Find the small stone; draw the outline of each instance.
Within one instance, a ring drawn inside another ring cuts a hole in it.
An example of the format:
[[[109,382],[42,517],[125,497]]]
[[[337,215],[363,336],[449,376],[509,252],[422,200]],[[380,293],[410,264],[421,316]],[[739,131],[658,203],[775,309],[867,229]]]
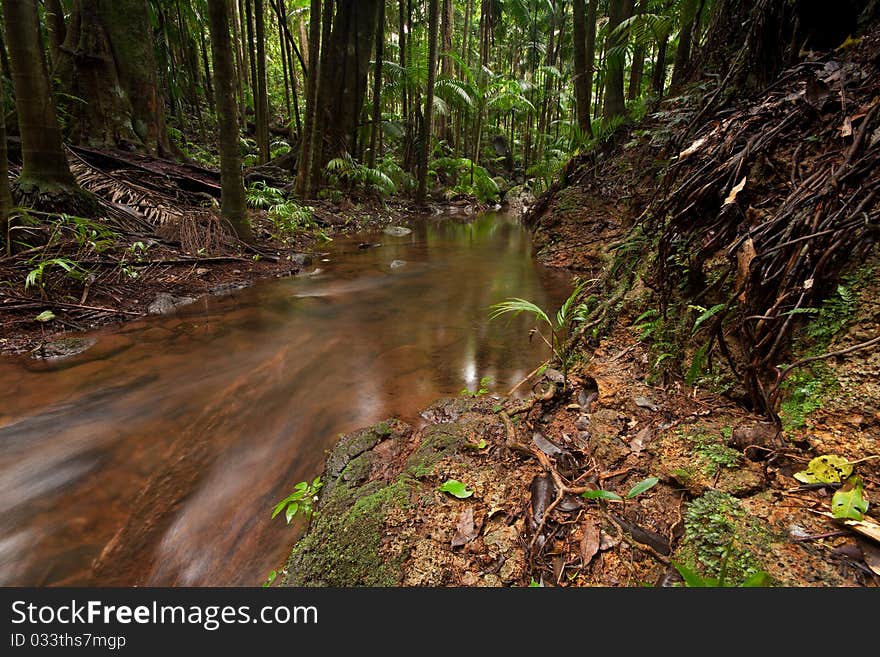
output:
[[[393,260],[390,264],[390,269],[395,269],[403,267],[407,264],[406,261],[400,260]]]
[[[203,276],[209,273],[210,270],[207,268],[197,268],[195,272],[197,276]]]

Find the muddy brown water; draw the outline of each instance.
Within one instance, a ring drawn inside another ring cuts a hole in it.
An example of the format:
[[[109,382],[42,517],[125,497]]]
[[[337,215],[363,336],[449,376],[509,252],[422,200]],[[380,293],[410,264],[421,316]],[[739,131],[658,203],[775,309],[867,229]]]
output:
[[[393,416],[417,422],[419,410],[438,398],[477,388],[481,377],[492,377],[491,391],[507,391],[546,357],[546,349],[529,337],[529,317],[488,321],[488,306],[513,295],[527,298],[555,309],[569,291],[568,276],[540,268],[531,258],[529,236],[513,217],[489,214],[469,223],[442,217],[415,221],[411,235],[366,234],[331,242],[302,276],[258,284],[225,296],[205,298],[174,313],[92,333],[96,345],[78,356],[51,362],[22,358],[0,360],[0,383],[4,391],[0,415],[0,585],[143,585],[166,586],[260,585],[270,570],[280,566],[303,525],[270,518],[273,503],[285,496],[296,482],[316,476],[339,434]]]

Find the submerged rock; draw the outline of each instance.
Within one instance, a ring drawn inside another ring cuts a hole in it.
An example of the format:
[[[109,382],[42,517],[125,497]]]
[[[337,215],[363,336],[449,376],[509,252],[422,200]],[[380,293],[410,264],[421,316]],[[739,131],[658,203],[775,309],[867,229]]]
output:
[[[384,229],[383,232],[388,235],[399,237],[405,236],[411,234],[413,231],[409,228],[400,226],[391,226]]]
[[[195,298],[186,296],[177,296],[167,293],[158,293],[154,301],[148,307],[148,313],[157,315],[166,314],[171,312],[179,307],[186,305],[195,301]]]
[[[85,352],[97,343],[97,339],[91,337],[87,338],[81,337],[65,337],[43,344],[32,356],[37,359],[54,360],[68,358]]]
[[[393,260],[389,265],[391,269],[396,269],[404,267],[407,264],[406,261],[400,260]]]

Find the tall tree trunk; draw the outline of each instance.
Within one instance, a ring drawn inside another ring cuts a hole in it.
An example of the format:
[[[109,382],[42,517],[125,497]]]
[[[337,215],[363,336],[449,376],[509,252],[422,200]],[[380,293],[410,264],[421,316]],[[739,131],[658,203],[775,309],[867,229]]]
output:
[[[416,203],[421,206],[425,206],[427,190],[427,180],[429,153],[431,148],[432,134],[434,87],[436,77],[439,14],[439,0],[429,0],[429,15],[428,38],[429,42],[428,65],[428,75],[426,89],[426,96],[423,127],[420,147],[418,187],[416,198]]]
[[[255,0],[254,8],[256,31],[257,83],[257,105],[259,109],[256,114],[257,121],[256,128],[256,134],[260,163],[267,163],[270,157],[268,124],[269,120],[269,112],[267,88],[265,41],[265,23],[264,0]]]
[[[441,65],[441,73],[445,79],[453,78],[453,61],[452,57],[453,45],[454,15],[454,9],[452,0],[442,0],[441,23],[441,43],[440,48],[442,52]],[[454,136],[451,130],[451,116],[438,116],[438,135],[446,141],[449,146],[453,146]]]
[[[682,4],[682,14],[683,22],[679,34],[679,40],[675,55],[671,83],[673,89],[677,88],[683,83],[687,76],[691,57],[691,39],[696,18],[694,16],[696,4],[696,0],[688,0]]]
[[[2,0],[9,54],[21,140],[23,165],[17,186],[27,195],[49,193],[57,189],[74,188],[75,184],[64,151],[55,108],[51,96],[47,66],[41,43],[36,2],[32,0]]]
[[[296,181],[296,193],[303,198],[311,188],[310,184],[312,161],[316,141],[315,128],[319,75],[319,59],[321,35],[321,0],[311,0],[310,7],[308,47],[308,59],[309,71],[307,81],[305,118],[300,147],[301,148]]]
[[[200,30],[200,35],[201,53],[205,77],[207,98],[210,107],[213,111],[215,105],[214,102],[214,93],[211,70],[209,65],[208,56],[208,50],[205,37],[204,29],[203,26]]]
[[[643,45],[637,44],[634,49],[627,95],[628,100],[634,100],[640,95],[642,78],[646,53]],[[646,0],[640,0],[635,15],[641,15],[645,10]]]
[[[66,27],[63,10],[60,0],[45,0],[46,21],[48,30],[48,38],[51,69],[57,67],[59,59],[61,47],[65,40],[66,32]]]
[[[656,58],[652,75],[652,91],[658,95],[662,95],[665,89],[666,73],[666,59],[668,43],[668,36],[664,36],[661,40],[658,46]]]
[[[221,218],[230,224],[238,238],[247,243],[253,243],[254,239],[247,216],[246,201],[239,148],[239,130],[235,102],[234,69],[229,30],[229,6],[227,0],[208,0],[209,26],[212,44],[212,55],[215,74],[216,102],[219,130],[219,142],[221,165]]]
[[[586,52],[587,30],[590,28],[585,11],[585,0],[573,0],[573,18],[574,86],[577,109],[577,118],[578,126],[582,134],[592,137],[592,129],[590,117],[591,111],[592,68]],[[591,0],[590,4],[593,11],[597,0]],[[595,32],[595,20],[593,20],[591,31]]]
[[[545,71],[540,115],[537,126],[535,157],[536,162],[541,160],[546,139],[551,92],[554,88],[554,79],[549,73]],[[557,52],[556,43],[557,14],[563,23],[565,19],[565,4],[563,0],[558,8],[555,0],[551,0],[551,14],[549,28],[549,35],[546,50],[545,61],[548,69],[556,66],[556,56]]]
[[[161,99],[148,8],[145,0],[77,0],[74,5],[57,71],[66,93],[73,97],[90,99],[88,103],[75,101],[69,105],[71,138],[77,141],[102,146],[130,143],[148,152],[165,156],[173,154],[165,123],[164,105]]]
[[[326,110],[329,96],[332,90],[332,84],[329,74],[331,46],[330,42],[333,29],[334,9],[334,2],[330,0],[324,0],[322,8],[321,26],[321,40],[320,61],[315,62],[321,71],[316,75],[318,82],[315,103],[315,113],[314,132],[312,146],[312,154],[309,192],[310,196],[316,196],[318,189],[322,182],[323,175],[325,144],[324,134],[326,122]]]
[[[9,234],[9,217],[13,204],[10,187],[6,131],[5,102],[2,84],[0,84],[0,238],[5,244],[5,254],[10,257],[12,250],[12,246]]]
[[[252,2],[255,0],[244,0],[246,30],[248,58],[250,66],[250,76],[249,83],[251,102],[255,117],[255,127],[258,120],[257,83],[256,45],[255,45],[253,13]]]
[[[375,168],[377,159],[377,146],[381,129],[381,98],[384,58],[385,18],[385,2],[383,1],[380,6],[376,32],[374,77],[373,79],[371,127],[368,164],[369,168]]]
[[[239,124],[242,128],[246,126],[245,107],[245,98],[244,89],[247,77],[247,64],[245,59],[246,49],[244,45],[243,33],[241,27],[238,8],[241,4],[235,0],[228,0],[229,4],[228,12],[231,18],[232,38],[234,49],[236,72],[235,90],[237,95],[238,102]]]
[[[616,117],[625,116],[626,112],[624,93],[624,55],[622,51],[625,40],[614,31],[627,16],[628,0],[609,0],[608,35],[606,39],[606,64],[604,117],[608,122]]]

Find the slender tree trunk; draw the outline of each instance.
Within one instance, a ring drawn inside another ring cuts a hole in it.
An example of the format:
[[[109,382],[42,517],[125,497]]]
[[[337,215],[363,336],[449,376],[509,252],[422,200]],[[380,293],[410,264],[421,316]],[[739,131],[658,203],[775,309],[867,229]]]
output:
[[[8,46],[22,149],[23,164],[18,186],[25,194],[50,192],[58,188],[76,188],[64,151],[55,108],[52,101],[46,61],[41,44],[36,2],[32,0],[2,0]]]
[[[461,58],[465,63],[468,69],[470,69],[471,60],[470,51],[471,33],[473,22],[473,0],[466,0],[465,15],[465,23],[462,38],[462,53]]]
[[[257,142],[259,150],[259,162],[264,163],[269,161],[270,154],[269,145],[269,131],[268,127],[269,113],[267,86],[265,40],[265,23],[264,0],[255,0],[254,8],[256,31],[257,83],[257,103],[259,110],[256,115],[257,121]]]
[[[384,58],[385,16],[385,2],[381,1],[376,33],[374,79],[372,105],[371,127],[368,164],[369,168],[375,168],[377,159],[377,146],[381,129],[381,98]]]
[[[254,33],[252,0],[244,0],[248,58],[250,66],[250,77],[249,82],[251,105],[254,111],[255,123],[255,132],[258,121],[259,104],[257,98],[257,61]]]
[[[0,85],[0,241],[5,242],[5,255],[10,256],[12,252],[12,246],[9,234],[9,218],[13,203],[10,186],[6,131],[5,103],[2,85]]]
[[[665,89],[666,71],[666,59],[668,43],[668,37],[664,37],[658,46],[656,59],[652,75],[652,91],[658,95],[662,95]]]
[[[215,105],[214,100],[214,92],[211,71],[208,59],[208,50],[206,42],[204,29],[203,26],[200,32],[201,52],[204,70],[206,86],[206,92],[209,105],[213,111]]]
[[[235,89],[238,100],[239,126],[246,127],[245,104],[245,96],[244,89],[247,76],[247,66],[245,58],[245,48],[238,8],[241,3],[234,0],[228,0],[229,4],[229,15],[231,16],[232,38],[234,49],[236,72],[236,78]]]
[[[434,87],[436,76],[439,11],[439,0],[429,0],[429,20],[428,35],[429,43],[428,66],[428,76],[426,88],[426,96],[423,128],[421,137],[418,187],[416,199],[416,203],[421,206],[425,206],[427,191],[427,180],[429,153],[431,148],[432,134]]]
[[[691,57],[691,39],[693,32],[696,18],[692,17],[682,25],[679,34],[679,40],[674,59],[671,87],[678,88],[686,79]],[[693,12],[696,0],[688,0],[682,4],[682,14]]]
[[[642,78],[645,58],[645,50],[643,45],[636,45],[633,54],[627,96],[628,100],[634,100],[640,95]],[[635,15],[641,15],[645,10],[646,0],[640,0]]]
[[[319,59],[321,35],[321,0],[311,0],[310,7],[308,51],[309,74],[307,79],[306,108],[304,126],[301,138],[301,148],[296,181],[296,190],[299,197],[304,197],[311,189],[310,181],[311,177],[312,160],[316,142],[315,125],[316,118],[319,75]]]
[[[610,0],[609,7],[608,35],[606,39],[606,64],[604,118],[608,121],[616,117],[625,116],[626,110],[624,95],[624,55],[619,51],[625,43],[622,37],[614,33],[621,22],[627,18],[626,11],[627,0]]]
[[[65,40],[66,32],[66,27],[63,10],[60,0],[45,0],[46,21],[48,30],[48,38],[51,69],[54,69],[58,64],[61,47]]]
[[[538,122],[535,158],[536,162],[541,160],[546,139],[547,127],[549,119],[551,91],[555,88],[555,80],[549,73],[545,72],[540,116]],[[558,8],[555,0],[551,0],[552,11],[550,21],[550,31],[546,48],[546,63],[548,68],[555,67],[557,50],[556,45],[556,22],[558,14],[563,24],[565,15],[565,4],[563,0]]]
[[[453,45],[454,15],[454,9],[452,0],[442,0],[441,23],[441,44],[440,48],[442,52],[441,65],[441,72],[444,78],[449,79],[453,77],[453,61],[452,57]],[[454,138],[451,128],[450,116],[439,116],[438,121],[438,135],[447,142],[448,146],[453,146]]]
[[[292,71],[288,71],[287,43],[284,32],[284,24],[286,17],[282,12],[283,6],[283,2],[271,2],[275,12],[278,23],[278,31],[279,45],[281,56],[283,81],[284,85],[284,95],[286,112],[290,122],[293,121],[291,106],[290,84],[289,75]]]
[[[332,90],[328,72],[329,68],[334,11],[334,3],[330,0],[324,0],[322,8],[321,29],[321,41],[320,61],[315,64],[320,67],[320,73],[316,76],[318,80],[318,88],[316,94],[314,132],[312,147],[312,153],[309,196],[316,196],[323,179],[324,156],[325,146],[324,134],[326,121],[326,115],[325,108],[328,104],[328,99]]]
[[[247,216],[246,201],[239,148],[239,129],[235,104],[234,69],[229,30],[229,6],[227,0],[208,0],[209,26],[212,44],[212,53],[215,75],[216,101],[219,129],[219,140],[221,164],[221,218],[230,224],[238,238],[247,243],[253,243],[254,239]]]
[[[573,18],[574,86],[577,109],[577,115],[578,127],[583,135],[592,136],[590,97],[592,82],[592,74],[586,51],[587,31],[589,27],[585,11],[585,0],[573,0]],[[591,0],[591,10],[594,6],[597,0]],[[592,28],[595,32],[595,19]]]

